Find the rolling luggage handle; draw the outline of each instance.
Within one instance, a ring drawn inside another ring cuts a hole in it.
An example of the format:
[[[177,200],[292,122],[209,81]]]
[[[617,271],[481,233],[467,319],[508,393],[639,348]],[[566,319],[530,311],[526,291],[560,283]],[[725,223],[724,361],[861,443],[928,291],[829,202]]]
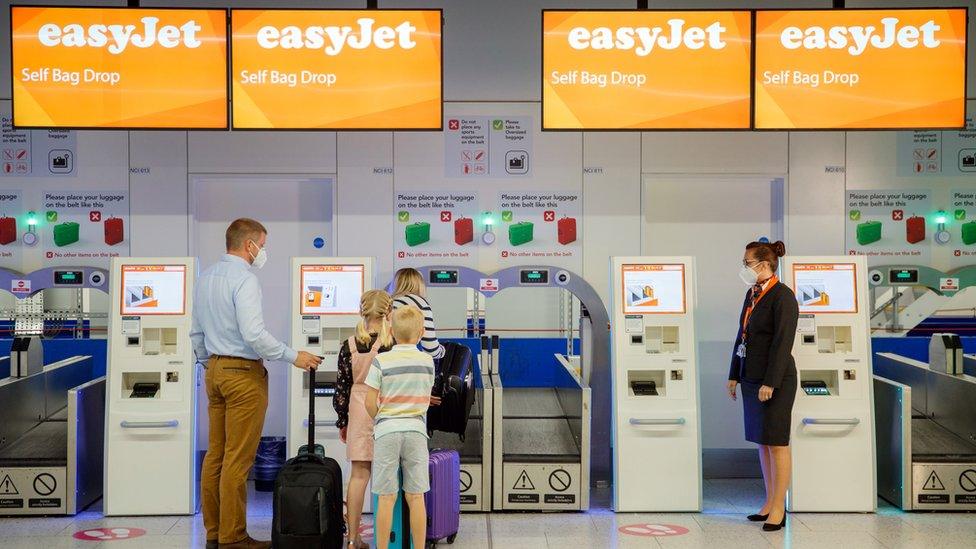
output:
[[[309,369],[309,384],[308,388],[309,400],[309,412],[306,424],[308,435],[308,451],[309,455],[314,454],[314,426],[317,425],[315,418],[315,394],[316,372],[316,368]]]
[[[337,427],[337,421],[331,420],[321,420],[314,423],[315,427]],[[309,425],[309,419],[304,419],[303,422],[303,426],[307,428]]]

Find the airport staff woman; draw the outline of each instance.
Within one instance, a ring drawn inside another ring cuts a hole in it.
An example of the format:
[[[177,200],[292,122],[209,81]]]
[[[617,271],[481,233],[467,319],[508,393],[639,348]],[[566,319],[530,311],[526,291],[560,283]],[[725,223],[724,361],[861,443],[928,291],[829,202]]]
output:
[[[741,383],[746,440],[758,444],[766,495],[766,501],[759,513],[747,517],[752,521],[765,521],[763,531],[776,531],[786,525],[785,499],[791,476],[791,457],[789,445],[792,409],[797,389],[797,376],[792,351],[798,319],[798,305],[794,293],[776,278],[779,258],[785,256],[785,245],[779,241],[774,243],[752,242],[746,246],[740,277],[749,287],[739,319],[738,334],[734,345],[727,389],[731,398],[736,400],[736,386]]]

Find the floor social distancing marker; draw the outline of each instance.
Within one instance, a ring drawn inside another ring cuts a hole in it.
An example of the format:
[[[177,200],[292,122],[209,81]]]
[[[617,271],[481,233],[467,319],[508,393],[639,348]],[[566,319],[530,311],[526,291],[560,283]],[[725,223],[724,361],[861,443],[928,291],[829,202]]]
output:
[[[131,539],[145,535],[146,531],[139,528],[117,527],[113,528],[97,528],[84,530],[76,532],[73,536],[75,539],[87,541],[109,541]]]
[[[677,536],[686,534],[690,531],[683,526],[664,524],[645,524],[634,524],[622,526],[618,529],[620,533],[633,536],[658,537]]]

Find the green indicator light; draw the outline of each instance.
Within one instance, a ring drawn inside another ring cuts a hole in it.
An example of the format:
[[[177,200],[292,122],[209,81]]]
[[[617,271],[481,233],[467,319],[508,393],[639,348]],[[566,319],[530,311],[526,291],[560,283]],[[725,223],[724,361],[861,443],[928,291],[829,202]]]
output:
[[[28,213],[28,217],[27,222],[29,226],[33,226],[37,225],[37,221],[35,212],[31,211]]]
[[[76,277],[74,273],[64,273],[61,277],[65,280],[74,280]]]
[[[911,278],[911,274],[905,271],[897,273],[896,277],[901,279],[910,278]]]
[[[536,272],[532,272],[527,275],[528,278],[533,279],[540,279],[541,277],[541,273]]]
[[[442,272],[436,275],[438,279],[448,279],[450,278],[450,274]]]

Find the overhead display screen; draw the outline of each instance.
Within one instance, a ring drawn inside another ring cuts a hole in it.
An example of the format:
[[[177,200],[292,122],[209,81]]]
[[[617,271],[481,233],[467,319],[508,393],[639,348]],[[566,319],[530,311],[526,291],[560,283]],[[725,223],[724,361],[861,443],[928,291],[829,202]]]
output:
[[[893,129],[962,128],[965,122],[967,23],[966,8],[950,9],[758,11],[756,15],[755,60],[755,128],[760,129]]]
[[[11,39],[13,122],[17,127],[61,128],[201,129],[226,129],[228,125],[226,10],[35,7],[15,7],[11,8]]]
[[[364,265],[301,265],[301,276],[300,312],[304,315],[358,314],[360,309],[360,300],[364,291],[365,275]]]
[[[231,11],[233,125],[234,129],[418,129],[439,130],[442,125],[442,14],[440,10],[271,10],[242,9]]]
[[[747,11],[543,11],[543,128],[548,130],[717,129],[746,129],[750,128],[751,14]]]
[[[121,315],[185,315],[186,289],[186,265],[123,265],[121,275],[122,302]]]
[[[685,268],[683,264],[641,264],[637,265],[622,265],[622,280],[623,308],[624,314],[684,314],[686,310],[685,289]]]
[[[793,264],[794,290],[801,313],[857,313],[857,302],[856,273],[854,264]]]

